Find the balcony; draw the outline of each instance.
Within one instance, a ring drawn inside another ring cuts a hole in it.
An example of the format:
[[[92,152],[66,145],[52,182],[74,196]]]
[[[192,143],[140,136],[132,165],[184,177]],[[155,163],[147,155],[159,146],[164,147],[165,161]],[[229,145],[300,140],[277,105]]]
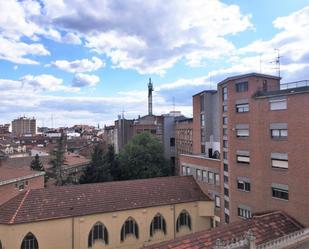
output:
[[[269,87],[265,88],[260,87],[254,95],[254,97],[265,97],[275,95],[273,96],[284,94],[303,92],[309,92],[309,80],[301,80],[303,81],[298,81],[286,83],[283,83],[278,86]]]

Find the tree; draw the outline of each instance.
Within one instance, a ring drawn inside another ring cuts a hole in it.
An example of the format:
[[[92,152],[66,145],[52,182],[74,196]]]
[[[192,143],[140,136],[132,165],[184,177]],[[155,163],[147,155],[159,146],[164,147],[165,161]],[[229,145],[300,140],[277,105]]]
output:
[[[149,133],[142,133],[135,135],[132,139],[124,148],[119,154],[119,160],[121,176],[121,179],[134,179],[149,178],[163,176],[167,176],[171,174],[171,171],[168,162],[164,157],[163,146],[154,136]]]
[[[80,182],[81,184],[88,183],[103,182],[112,180],[111,169],[113,163],[110,160],[115,157],[113,148],[109,148],[107,152],[104,155],[104,152],[100,144],[97,144],[94,149],[92,156],[92,159],[90,163],[85,169],[82,176],[81,175]]]
[[[65,183],[65,179],[64,179],[62,167],[64,163],[65,144],[66,142],[65,135],[62,133],[57,145],[54,149],[52,153],[52,158],[51,162],[52,166],[52,174],[56,179],[56,185],[64,185]]]
[[[41,162],[38,154],[36,154],[36,155],[32,161],[31,160],[31,164],[30,166],[31,170],[40,171],[45,171],[44,167],[43,166],[42,162]]]

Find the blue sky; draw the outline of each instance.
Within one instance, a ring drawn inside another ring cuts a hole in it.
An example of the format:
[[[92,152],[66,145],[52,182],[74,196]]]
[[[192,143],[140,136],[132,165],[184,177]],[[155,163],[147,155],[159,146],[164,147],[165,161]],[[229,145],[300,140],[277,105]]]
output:
[[[174,97],[176,109],[188,116],[192,116],[192,94],[205,89],[215,89],[216,83],[228,76],[256,71],[271,74],[277,74],[271,61],[275,59],[275,48],[279,48],[282,59],[281,73],[283,77],[282,82],[309,79],[309,0],[299,0],[251,0],[197,0],[193,1],[179,0],[151,0],[147,1],[137,0],[59,0],[23,1],[7,0],[0,3],[0,123],[10,122],[14,118],[23,115],[36,117],[39,125],[51,126],[51,115],[55,126],[66,126],[76,124],[111,124],[123,110],[126,118],[133,118],[147,113],[147,83],[150,76],[154,84],[154,114],[161,114],[171,111]]]

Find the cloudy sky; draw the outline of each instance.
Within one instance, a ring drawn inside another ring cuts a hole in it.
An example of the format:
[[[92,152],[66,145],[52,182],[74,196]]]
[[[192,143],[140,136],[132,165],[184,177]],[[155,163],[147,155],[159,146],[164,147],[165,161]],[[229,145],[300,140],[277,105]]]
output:
[[[10,122],[14,118],[23,115],[37,117],[38,125],[52,126],[52,116],[54,126],[65,126],[82,123],[87,124],[111,124],[123,110],[126,118],[133,118],[147,113],[147,83],[150,76],[154,84],[154,114],[167,113],[173,109],[173,98],[176,108],[188,116],[192,115],[191,98],[193,94],[205,89],[214,89],[219,81],[228,76],[249,72],[259,72],[277,75],[273,62],[276,56],[275,48],[280,49],[282,82],[309,79],[309,0],[193,0],[87,0],[0,0],[0,123]]]

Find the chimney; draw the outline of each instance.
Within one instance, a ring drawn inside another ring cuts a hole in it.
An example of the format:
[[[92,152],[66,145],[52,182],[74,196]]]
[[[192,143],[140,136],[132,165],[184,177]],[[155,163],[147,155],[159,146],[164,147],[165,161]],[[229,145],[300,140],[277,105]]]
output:
[[[152,115],[152,99],[153,85],[151,81],[151,78],[149,78],[148,89],[148,115]]]

